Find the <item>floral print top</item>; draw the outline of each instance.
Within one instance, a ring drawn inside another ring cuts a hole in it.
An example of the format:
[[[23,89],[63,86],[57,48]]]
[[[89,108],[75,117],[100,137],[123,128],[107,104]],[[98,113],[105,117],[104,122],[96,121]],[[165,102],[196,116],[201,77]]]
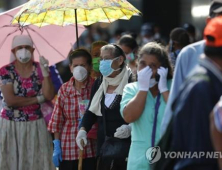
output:
[[[34,62],[33,63],[33,71],[30,77],[28,78],[22,78],[18,73],[15,68],[14,62],[2,67],[0,70],[0,87],[8,84],[12,84],[13,85],[14,93],[16,96],[25,97],[34,97],[41,93],[42,83],[43,78],[39,64],[40,63]],[[36,120],[43,117],[40,104],[35,104],[27,106],[19,107],[11,107],[7,106],[7,104],[4,100],[4,96],[2,96],[3,98],[3,107],[0,113],[0,116],[3,118],[14,121],[31,121]]]

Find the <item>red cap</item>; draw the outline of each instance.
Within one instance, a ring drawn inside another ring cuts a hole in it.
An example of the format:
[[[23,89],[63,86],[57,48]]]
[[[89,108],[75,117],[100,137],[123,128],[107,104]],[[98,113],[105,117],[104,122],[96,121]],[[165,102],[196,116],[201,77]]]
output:
[[[206,41],[206,46],[213,47],[222,47],[222,16],[217,16],[219,17],[216,17],[212,19],[211,20],[207,25],[205,28],[204,33],[204,38]]]

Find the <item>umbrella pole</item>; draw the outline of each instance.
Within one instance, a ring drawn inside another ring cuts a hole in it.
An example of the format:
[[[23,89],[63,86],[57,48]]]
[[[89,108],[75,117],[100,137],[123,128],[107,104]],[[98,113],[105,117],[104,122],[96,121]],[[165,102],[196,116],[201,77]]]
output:
[[[79,48],[79,44],[78,33],[77,20],[77,9],[75,9],[75,21],[76,25],[75,23],[76,28],[76,32],[77,46],[77,50]]]

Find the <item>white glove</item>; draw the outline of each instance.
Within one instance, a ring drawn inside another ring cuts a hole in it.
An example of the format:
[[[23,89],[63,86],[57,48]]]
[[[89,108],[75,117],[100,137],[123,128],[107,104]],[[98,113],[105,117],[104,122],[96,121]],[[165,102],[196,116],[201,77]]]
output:
[[[117,128],[115,134],[114,132],[114,137],[121,139],[128,138],[131,134],[131,126],[129,125],[122,125],[121,127]]]
[[[38,103],[40,104],[44,102],[45,102],[45,97],[42,95],[38,95],[40,96],[36,96]]]
[[[78,146],[81,150],[83,150],[83,146],[81,144],[82,139],[84,142],[84,146],[88,145],[87,144],[87,132],[84,130],[79,130],[79,131],[76,138],[76,142]]]
[[[158,86],[160,93],[162,93],[168,91],[167,84],[167,80],[168,68],[160,67],[157,71],[157,72],[160,76],[159,83],[158,81]]]
[[[139,91],[148,91],[149,89],[149,85],[151,77],[153,73],[151,68],[148,66],[147,66],[138,72],[138,79]]]
[[[47,59],[42,56],[39,57],[40,66],[42,73],[43,77],[48,77],[49,75],[49,67],[48,69],[49,61]]]

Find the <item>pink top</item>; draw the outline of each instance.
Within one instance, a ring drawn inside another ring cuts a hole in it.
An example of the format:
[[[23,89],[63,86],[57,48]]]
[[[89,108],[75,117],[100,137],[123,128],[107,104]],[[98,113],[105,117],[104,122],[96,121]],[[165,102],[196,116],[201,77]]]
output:
[[[38,62],[33,62],[33,71],[30,77],[28,78],[22,78],[15,69],[14,62],[2,67],[0,70],[0,87],[8,84],[12,84],[13,85],[14,93],[16,96],[27,97],[34,97],[40,94],[41,94],[42,82],[43,78],[41,72],[40,67]],[[43,117],[42,116],[41,108],[40,104],[35,104],[27,106],[14,108],[16,107],[8,107],[4,100],[4,96],[2,96],[3,98],[3,108],[0,113],[0,116],[3,118],[14,121],[31,121],[36,120]]]

